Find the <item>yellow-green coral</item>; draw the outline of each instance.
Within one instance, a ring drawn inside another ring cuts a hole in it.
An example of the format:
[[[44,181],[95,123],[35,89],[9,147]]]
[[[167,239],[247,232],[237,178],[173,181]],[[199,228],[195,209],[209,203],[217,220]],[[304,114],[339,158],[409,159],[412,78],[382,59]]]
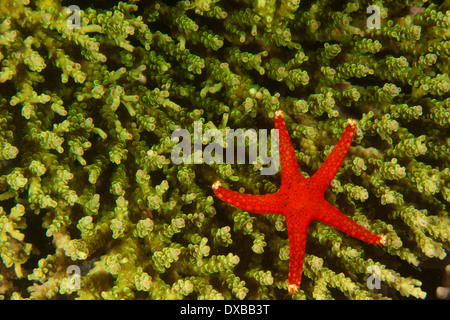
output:
[[[305,299],[377,299],[434,296],[433,288],[441,285],[431,277],[414,272],[414,268],[427,268],[426,260],[439,261],[447,255],[450,235],[449,203],[450,199],[450,98],[449,1],[361,1],[354,2],[278,0],[254,1],[194,0],[168,4],[164,1],[132,0],[103,7],[96,2],[79,1],[80,10],[66,7],[61,0],[5,0],[0,3],[0,293],[1,299]],[[357,130],[346,160],[326,193],[326,199],[362,225],[387,236],[387,247],[378,251],[318,222],[310,226],[303,280],[299,293],[287,296],[289,246],[284,218],[272,215],[258,216],[216,201],[209,186],[216,180],[225,181],[237,190],[258,194],[277,191],[278,175],[260,175],[265,162],[260,155],[253,164],[194,163],[198,153],[183,157],[192,164],[174,163],[170,154],[179,141],[170,139],[176,129],[187,129],[194,136],[195,120],[200,122],[202,132],[214,128],[226,135],[228,129],[271,129],[276,109],[283,109],[302,175],[311,176],[323,162],[340,135],[347,118],[357,119]],[[372,29],[366,9],[373,4],[378,7],[380,26]]]

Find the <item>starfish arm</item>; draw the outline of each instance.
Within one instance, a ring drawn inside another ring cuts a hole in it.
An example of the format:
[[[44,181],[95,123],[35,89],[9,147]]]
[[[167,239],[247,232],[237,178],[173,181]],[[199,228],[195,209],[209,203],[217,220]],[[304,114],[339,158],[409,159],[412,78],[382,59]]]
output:
[[[299,171],[297,160],[294,149],[287,130],[283,116],[283,111],[277,110],[274,117],[275,127],[278,131],[278,138],[280,159],[281,169],[281,186],[287,186],[295,182],[296,178],[301,180],[305,179]]]
[[[365,242],[378,245],[386,243],[386,235],[378,235],[369,231],[363,227],[359,225],[354,221],[344,214],[337,208],[325,201],[320,208],[316,211],[315,219],[332,226],[346,233],[347,234]]]
[[[307,237],[307,231],[309,224],[310,220],[301,218],[297,215],[293,215],[291,216],[286,216],[286,221],[288,232],[289,241],[290,249],[289,272],[288,279],[288,289],[289,293],[294,293],[298,291],[300,284],[302,275],[303,263],[305,252],[306,243]]]
[[[317,188],[322,191],[322,189],[324,193],[331,181],[335,176],[341,165],[347,153],[351,143],[356,127],[356,123],[354,119],[349,119],[346,127],[341,137],[338,142],[335,146],[330,154],[320,168],[316,172],[312,177]]]
[[[246,211],[263,214],[267,214],[271,213],[276,214],[282,214],[282,208],[279,197],[277,193],[261,195],[254,195],[241,193],[224,188],[220,182],[216,181],[212,186],[213,190],[217,197],[226,202],[236,207]]]

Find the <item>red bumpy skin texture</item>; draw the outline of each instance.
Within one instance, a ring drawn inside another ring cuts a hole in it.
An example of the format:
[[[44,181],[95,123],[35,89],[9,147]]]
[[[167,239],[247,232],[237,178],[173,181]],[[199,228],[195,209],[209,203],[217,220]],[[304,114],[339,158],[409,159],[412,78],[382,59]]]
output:
[[[360,240],[373,244],[386,244],[386,236],[374,234],[359,225],[325,200],[323,194],[339,169],[346,155],[352,140],[356,126],[355,120],[349,119],[346,127],[340,139],[326,160],[313,176],[307,179],[299,172],[296,156],[283,119],[283,111],[279,110],[275,112],[275,127],[278,131],[278,136],[281,170],[281,187],[276,193],[263,195],[254,195],[241,193],[229,190],[223,187],[219,181],[215,182],[212,187],[216,195],[222,200],[242,210],[263,214],[281,214],[285,216],[287,225],[290,248],[290,252],[288,289],[291,294],[298,291],[300,285],[307,235],[308,226],[311,220],[315,219],[332,226]]]

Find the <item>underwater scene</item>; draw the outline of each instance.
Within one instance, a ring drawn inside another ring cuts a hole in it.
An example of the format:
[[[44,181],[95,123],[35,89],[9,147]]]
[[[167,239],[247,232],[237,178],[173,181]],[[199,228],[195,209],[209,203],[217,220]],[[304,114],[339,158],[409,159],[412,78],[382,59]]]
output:
[[[365,1],[299,0],[203,0],[161,1],[143,0],[113,1],[100,0],[0,0],[0,300],[344,300],[450,300],[450,4],[450,0]]]

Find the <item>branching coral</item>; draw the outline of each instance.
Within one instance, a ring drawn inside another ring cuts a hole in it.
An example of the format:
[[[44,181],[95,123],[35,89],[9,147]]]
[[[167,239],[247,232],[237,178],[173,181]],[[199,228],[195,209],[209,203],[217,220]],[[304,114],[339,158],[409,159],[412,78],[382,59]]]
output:
[[[210,185],[218,179],[245,193],[260,194],[277,191],[279,175],[260,175],[265,163],[260,156],[255,163],[173,164],[170,154],[179,141],[170,138],[176,129],[187,129],[194,136],[194,121],[200,121],[203,133],[209,129],[271,129],[275,110],[283,109],[301,172],[306,178],[317,170],[331,150],[349,117],[357,119],[356,133],[345,162],[326,193],[326,199],[368,230],[388,236],[385,250],[376,250],[318,222],[310,227],[306,252],[303,282],[299,292],[290,298],[329,298],[374,299],[402,297],[425,298],[426,279],[414,272],[428,261],[445,259],[449,244],[450,160],[450,77],[450,2],[436,4],[416,0],[339,2],[326,0],[232,1],[207,0],[181,1],[169,6],[166,2],[129,0],[104,7],[92,1],[78,10],[59,0],[5,0],[0,5],[0,297],[6,299],[48,299],[69,298],[92,299],[286,299],[289,249],[284,218],[273,215],[258,216],[227,206],[214,198]],[[366,10],[371,5],[378,6],[380,28],[369,28]],[[382,284],[381,289],[367,285],[374,277]]]

